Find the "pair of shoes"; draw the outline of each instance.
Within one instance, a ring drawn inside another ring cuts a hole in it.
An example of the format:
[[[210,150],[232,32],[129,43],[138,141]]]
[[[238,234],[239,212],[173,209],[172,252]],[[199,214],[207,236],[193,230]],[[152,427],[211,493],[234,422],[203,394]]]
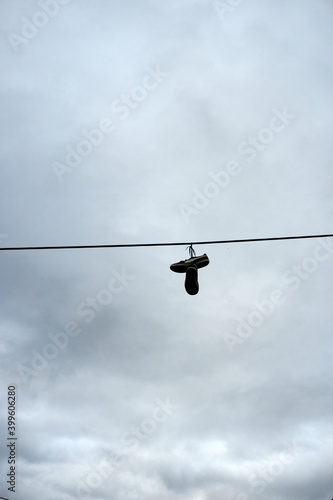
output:
[[[188,294],[192,295],[196,295],[199,290],[198,275],[198,269],[206,266],[209,264],[209,260],[208,255],[204,254],[201,256],[193,256],[190,258],[171,265],[170,268],[173,271],[179,273],[186,273],[185,282],[185,288]]]

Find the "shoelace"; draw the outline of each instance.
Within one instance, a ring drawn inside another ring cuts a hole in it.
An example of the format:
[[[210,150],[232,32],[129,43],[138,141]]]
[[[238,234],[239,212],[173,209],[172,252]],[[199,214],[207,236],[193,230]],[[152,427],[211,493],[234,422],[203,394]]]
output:
[[[186,247],[186,250],[189,249],[190,258],[196,257],[196,254],[193,248],[192,243],[190,246]]]

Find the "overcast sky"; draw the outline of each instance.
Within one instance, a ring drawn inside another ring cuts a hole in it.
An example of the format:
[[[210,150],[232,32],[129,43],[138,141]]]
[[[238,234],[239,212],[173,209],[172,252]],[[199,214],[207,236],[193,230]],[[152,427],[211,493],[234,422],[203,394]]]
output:
[[[1,285],[0,388],[1,414],[0,453],[0,494],[12,500],[260,500],[329,500],[333,497],[332,466],[333,427],[332,308],[333,238],[275,242],[194,246],[198,255],[207,253],[211,264],[199,272],[200,293],[190,297],[184,290],[184,276],[170,272],[169,265],[189,256],[185,246],[83,250],[0,252]],[[180,242],[332,233],[332,164],[333,6],[331,0],[223,1],[199,0],[2,0],[0,7],[1,51],[1,192],[0,247]],[[7,388],[15,383],[17,390],[16,494],[8,491]]]

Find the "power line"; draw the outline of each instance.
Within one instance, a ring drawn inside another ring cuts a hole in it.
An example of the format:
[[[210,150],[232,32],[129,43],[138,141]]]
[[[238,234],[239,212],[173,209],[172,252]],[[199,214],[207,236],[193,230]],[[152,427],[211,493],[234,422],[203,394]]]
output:
[[[8,247],[0,248],[0,251],[16,251],[39,250],[53,250],[76,249],[86,249],[109,248],[145,247],[179,246],[221,244],[243,243],[252,242],[273,241],[288,240],[305,239],[324,238],[333,237],[333,234],[323,234],[321,235],[313,235],[293,236],[275,237],[240,239],[225,240],[205,241],[199,241],[195,242],[191,241],[181,242],[157,243],[145,243],[123,244],[111,244],[89,245],[46,246]]]

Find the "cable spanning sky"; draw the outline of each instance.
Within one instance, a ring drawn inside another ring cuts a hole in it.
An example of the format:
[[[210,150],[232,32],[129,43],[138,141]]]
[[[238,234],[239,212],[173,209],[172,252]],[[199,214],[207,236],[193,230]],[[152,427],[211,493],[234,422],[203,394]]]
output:
[[[0,250],[5,251],[41,250],[57,250],[70,249],[105,248],[148,247],[176,246],[197,245],[225,244],[234,243],[258,242],[263,241],[277,241],[286,240],[305,239],[324,238],[333,237],[333,234],[327,234],[323,235],[310,235],[296,236],[278,237],[258,238],[242,239],[207,241],[197,241],[193,243],[183,242],[155,243],[144,243],[122,244],[89,245],[55,246],[44,246],[22,247],[8,247],[0,248]]]

